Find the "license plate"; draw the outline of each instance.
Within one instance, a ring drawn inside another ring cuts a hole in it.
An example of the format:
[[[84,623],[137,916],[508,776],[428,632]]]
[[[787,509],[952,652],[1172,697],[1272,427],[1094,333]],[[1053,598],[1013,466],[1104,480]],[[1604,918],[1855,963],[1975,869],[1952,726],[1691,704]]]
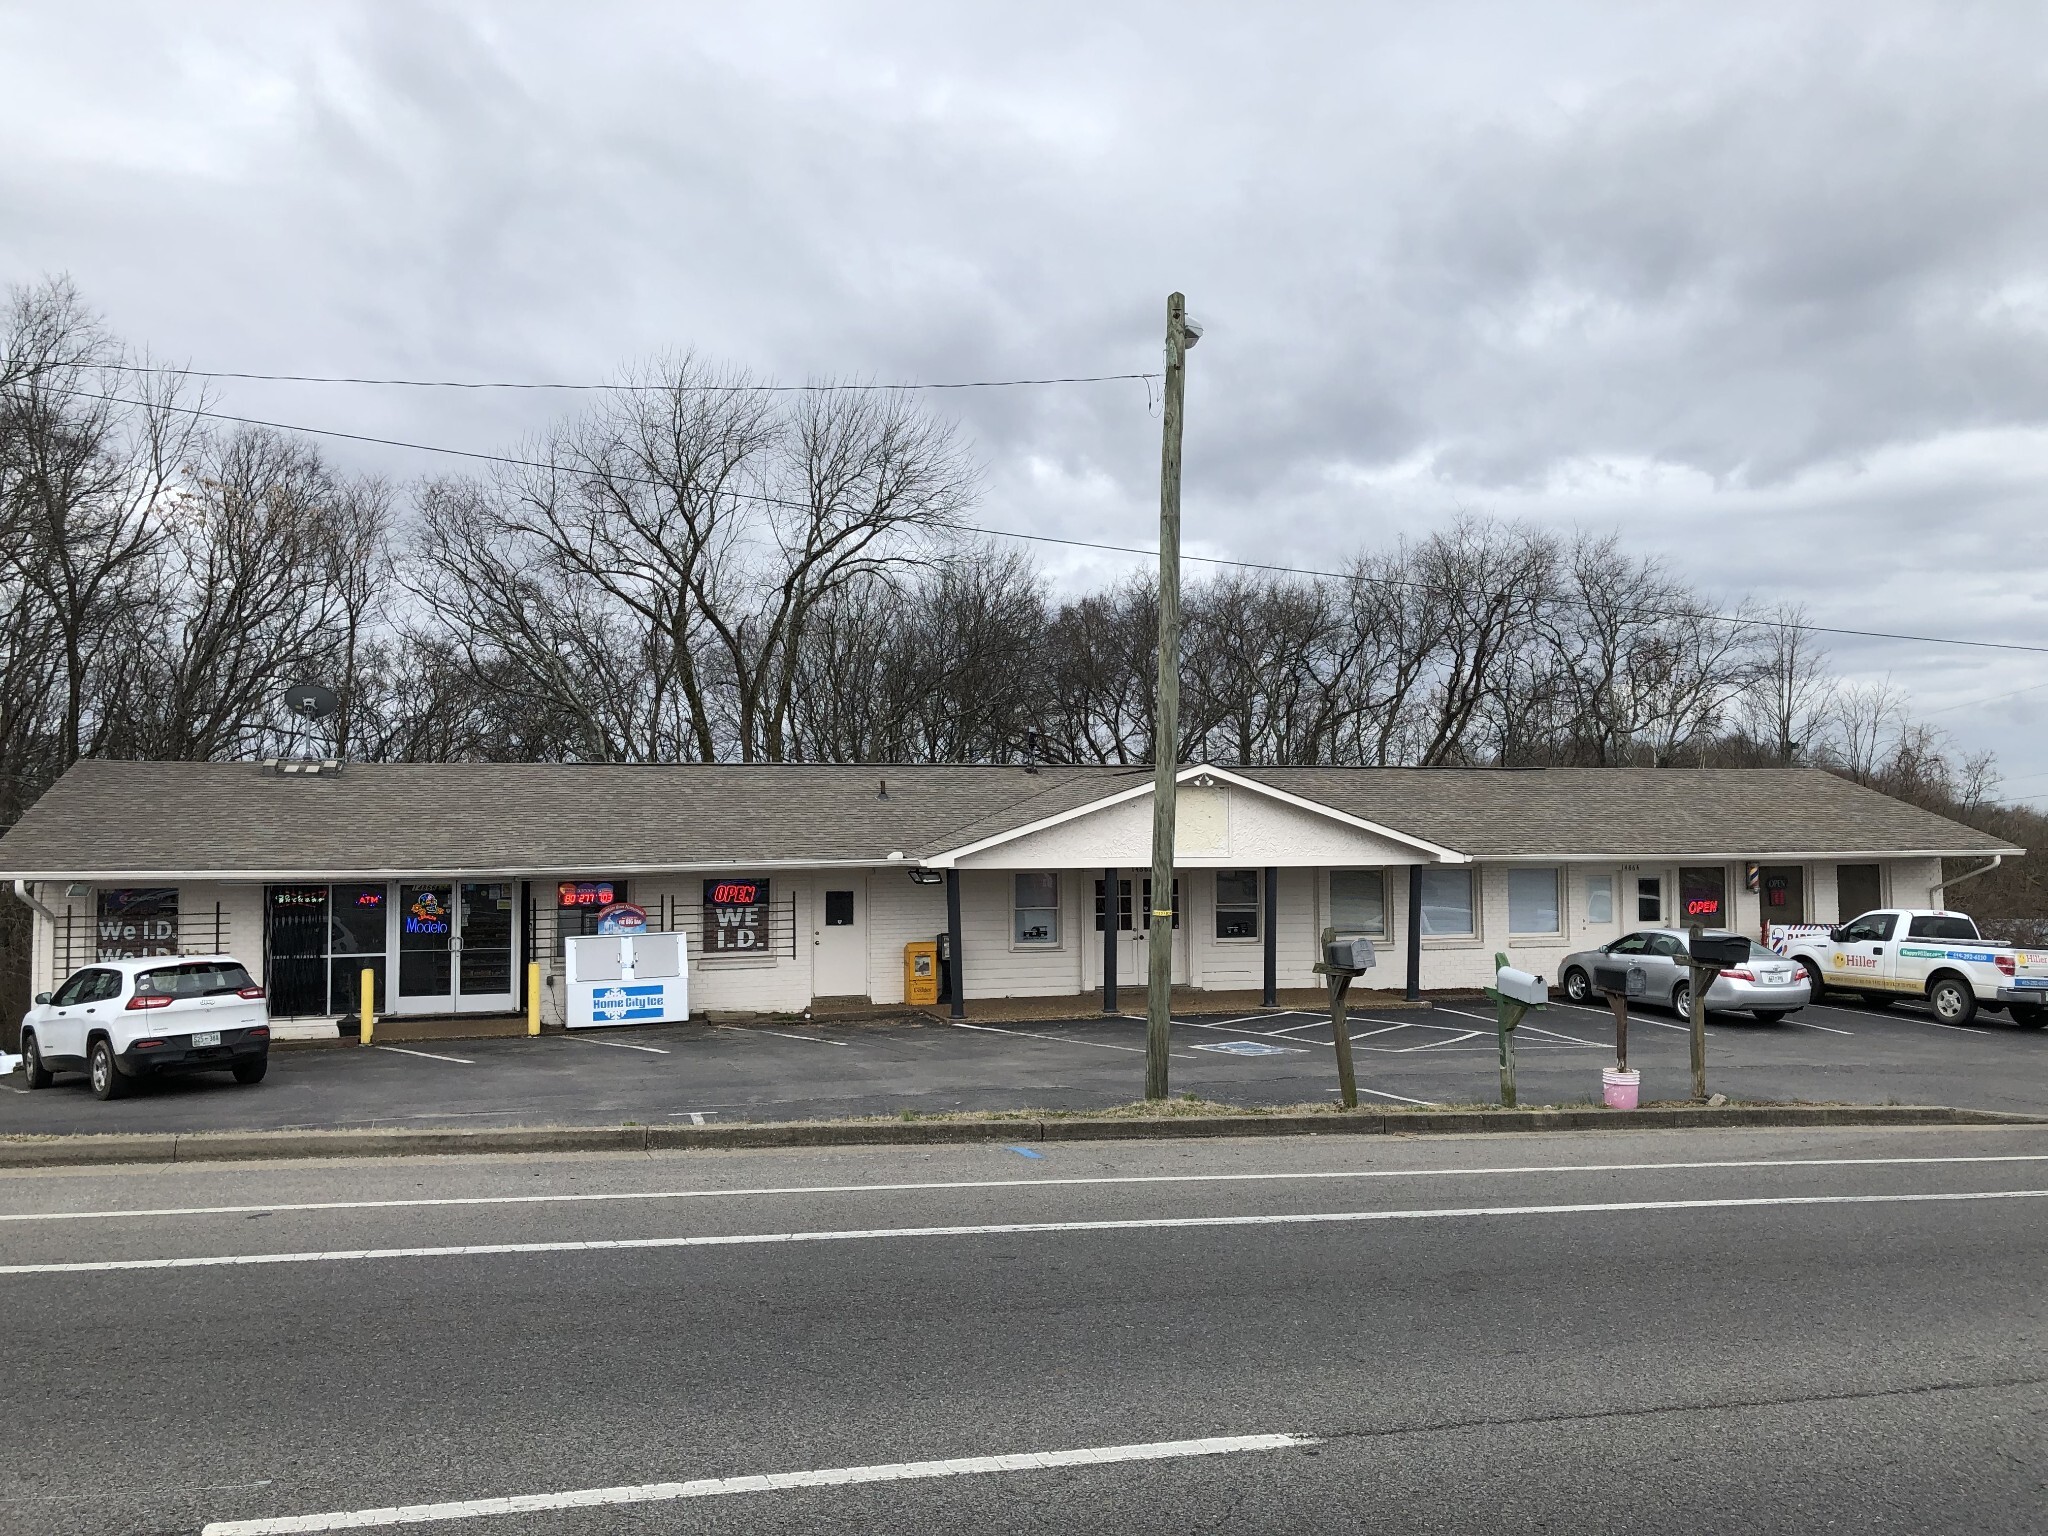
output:
[[[221,1034],[217,1031],[195,1033],[191,1037],[191,1046],[195,1049],[199,1049],[219,1046],[221,1042]]]

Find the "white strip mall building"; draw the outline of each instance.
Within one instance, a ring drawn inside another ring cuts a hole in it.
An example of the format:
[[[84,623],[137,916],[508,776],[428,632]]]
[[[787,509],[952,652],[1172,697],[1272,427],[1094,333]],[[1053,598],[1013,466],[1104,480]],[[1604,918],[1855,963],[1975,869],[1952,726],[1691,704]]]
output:
[[[79,966],[128,954],[230,952],[266,977],[275,1014],[317,1033],[349,1025],[368,969],[382,1015],[514,1014],[527,1007],[529,962],[538,962],[543,1019],[561,1020],[563,942],[615,905],[639,908],[649,928],[685,934],[692,1011],[799,1015],[821,1000],[902,1003],[906,944],[943,938],[967,1014],[980,999],[1072,996],[1077,1010],[1142,1001],[1152,815],[1152,770],[1111,766],[953,766],[173,763],[81,761],[0,840],[0,874],[34,910],[34,990],[47,990]],[[1485,985],[1495,952],[1548,976],[1564,954],[1645,926],[1836,922],[1878,905],[1940,905],[1945,863],[2020,853],[1996,838],[1817,770],[1231,768],[1195,763],[1179,770],[1174,981],[1195,991],[1244,993],[1308,987],[1322,929],[1372,936],[1382,958],[1369,984],[1420,993]]]

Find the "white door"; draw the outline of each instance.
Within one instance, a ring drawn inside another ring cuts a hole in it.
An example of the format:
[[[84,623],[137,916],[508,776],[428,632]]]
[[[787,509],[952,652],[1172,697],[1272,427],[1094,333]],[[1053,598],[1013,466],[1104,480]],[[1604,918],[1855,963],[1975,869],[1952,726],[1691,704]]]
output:
[[[869,997],[870,991],[865,913],[866,878],[865,874],[824,875],[814,911],[814,995],[822,997]]]
[[[398,967],[393,1011],[402,1014],[437,1014],[455,1012],[510,1012],[516,1008],[517,883],[510,882],[425,882],[400,884],[397,915]]]

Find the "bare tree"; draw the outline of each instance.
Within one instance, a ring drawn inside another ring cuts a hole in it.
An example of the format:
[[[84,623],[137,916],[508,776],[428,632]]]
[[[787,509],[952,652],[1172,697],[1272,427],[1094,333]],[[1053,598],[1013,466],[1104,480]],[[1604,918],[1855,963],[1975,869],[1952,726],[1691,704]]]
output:
[[[1828,653],[1804,627],[1808,618],[1803,606],[1787,604],[1766,611],[1755,631],[1755,665],[1741,705],[1744,722],[1752,738],[1768,746],[1777,762],[1790,766],[1804,749],[1818,748],[1837,686],[1827,669]]]

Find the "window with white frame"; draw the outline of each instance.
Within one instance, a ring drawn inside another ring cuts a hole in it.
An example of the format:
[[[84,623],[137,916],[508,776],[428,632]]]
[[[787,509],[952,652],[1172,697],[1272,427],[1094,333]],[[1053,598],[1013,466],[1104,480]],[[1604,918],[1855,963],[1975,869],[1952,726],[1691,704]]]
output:
[[[1421,933],[1424,938],[1468,938],[1476,935],[1472,872],[1468,866],[1425,866],[1421,873]]]
[[[1562,930],[1559,894],[1559,870],[1554,868],[1511,868],[1507,874],[1510,935],[1556,935]]]
[[[1059,942],[1059,904],[1057,875],[1049,872],[1019,872],[1013,876],[1013,941],[1020,946],[1057,946]]]
[[[1259,938],[1260,872],[1256,869],[1216,871],[1215,936],[1220,940]]]
[[[1614,898],[1613,876],[1603,874],[1586,876],[1586,904],[1585,919],[1590,925],[1608,925],[1614,921]]]
[[[1331,923],[1339,934],[1384,937],[1386,933],[1384,871],[1377,869],[1350,869],[1331,871]]]

